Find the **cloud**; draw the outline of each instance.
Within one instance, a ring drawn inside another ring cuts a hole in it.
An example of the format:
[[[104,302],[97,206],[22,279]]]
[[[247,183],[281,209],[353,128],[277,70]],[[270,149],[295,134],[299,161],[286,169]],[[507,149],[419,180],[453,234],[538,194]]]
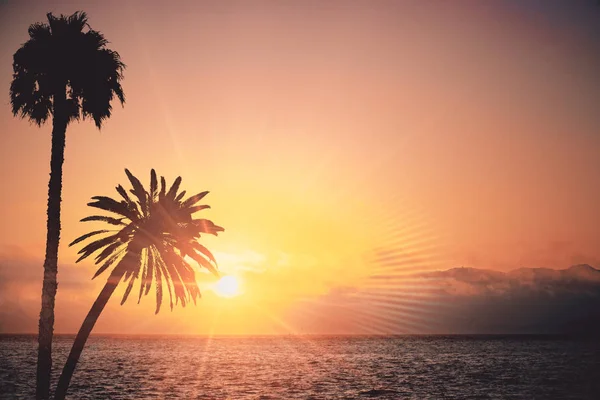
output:
[[[300,331],[314,331],[321,334],[323,327],[347,333],[362,333],[397,334],[406,333],[475,334],[530,333],[600,333],[600,271],[588,265],[577,265],[564,270],[556,270],[540,268],[521,268],[507,273],[490,270],[471,268],[455,268],[447,270],[403,275],[375,275],[358,287],[333,289],[323,296],[294,306],[288,314],[290,324]]]
[[[218,261],[220,268],[227,272],[250,271],[259,273],[264,272],[265,268],[266,256],[257,252],[248,250],[238,253],[215,252],[214,256]]]
[[[41,301],[41,292],[43,273],[43,260],[32,256],[23,249],[15,247],[5,247],[0,250],[0,332],[36,332]],[[95,287],[99,283],[91,281],[92,269],[83,265],[63,264],[59,262],[59,266],[57,307],[65,305],[64,312],[57,316],[57,326],[62,325],[73,308],[85,307],[89,307],[90,300],[96,293]]]
[[[473,268],[458,268],[426,272],[421,268],[405,268],[400,271],[390,268],[373,269],[370,276],[350,279],[346,270],[334,267],[340,264],[339,260],[315,259],[302,255],[282,253],[265,255],[249,252],[237,255],[218,255],[227,271],[241,276],[249,297],[239,297],[237,307],[254,307],[266,310],[282,322],[286,332],[331,334],[472,333],[569,333],[600,332],[600,271],[588,265],[578,265],[562,270],[539,268],[522,268],[506,272]],[[36,332],[39,312],[43,261],[18,248],[2,248],[0,252],[0,332]],[[56,316],[57,332],[75,332],[105,280],[101,279],[91,280],[94,269],[89,265],[60,264]],[[180,316],[203,315],[219,305],[219,299],[211,299],[209,295],[198,309],[172,314],[166,311],[159,317],[147,318],[152,314],[153,298],[141,305],[118,306],[118,299],[107,306],[110,310],[99,323],[99,329],[105,332],[127,329],[133,333],[160,329],[169,320],[169,326],[188,319]],[[240,319],[234,308],[230,309],[232,321]],[[120,328],[124,316],[130,319],[126,328]]]
[[[564,270],[557,270],[545,268],[519,268],[506,273],[497,271],[473,268],[455,268],[444,271],[433,272],[416,275],[423,279],[434,279],[439,286],[446,294],[457,295],[488,295],[514,296],[520,294],[539,294],[558,295],[566,293],[587,294],[591,293],[595,295],[600,286],[600,271],[586,264],[579,264]],[[460,291],[468,287],[468,293]]]
[[[32,256],[20,249],[16,248],[11,248],[0,251],[0,288],[14,285],[37,286],[41,289],[41,281],[43,277],[43,260]],[[60,289],[71,290],[79,290],[88,288],[93,273],[91,268],[84,263],[80,264],[64,264],[59,261],[59,273],[63,276],[59,283]]]
[[[472,270],[463,272],[455,270],[446,271],[440,282],[444,292],[445,301],[452,305],[452,312],[442,316],[447,331],[459,333],[587,333],[591,334],[600,332],[600,272],[586,265],[578,265],[562,271],[543,269],[521,269],[497,276],[493,279],[472,278],[480,272]]]

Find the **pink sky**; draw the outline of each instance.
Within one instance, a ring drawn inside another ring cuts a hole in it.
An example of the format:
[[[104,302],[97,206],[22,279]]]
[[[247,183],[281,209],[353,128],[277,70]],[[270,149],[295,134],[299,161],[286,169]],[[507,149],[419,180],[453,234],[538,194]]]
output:
[[[89,15],[90,26],[103,32],[128,66],[123,84],[128,99],[124,109],[118,108],[100,133],[87,121],[68,128],[63,194],[61,263],[72,265],[77,250],[66,245],[88,228],[77,221],[90,213],[85,205],[91,196],[114,193],[114,185],[125,182],[125,166],[147,181],[150,167],[171,179],[181,174],[184,188],[193,191],[209,190],[210,218],[227,229],[223,236],[209,242],[229,272],[244,275],[249,269],[263,278],[246,277],[249,286],[263,289],[280,284],[264,300],[285,297],[281,305],[264,306],[278,317],[301,298],[316,298],[344,286],[359,287],[370,272],[362,260],[378,248],[405,247],[435,260],[418,264],[421,269],[444,269],[460,265],[505,270],[520,267],[565,268],[577,262],[600,266],[600,7],[584,2],[536,2],[420,1],[184,2],[173,8],[162,2],[37,2],[8,0],[0,3],[0,88],[4,88],[4,101],[0,102],[0,181],[4,189],[0,194],[0,267],[13,270],[0,276],[15,292],[33,316],[37,313],[40,281],[45,235],[45,213],[50,151],[50,124],[39,128],[12,116],[7,102],[13,52],[27,39],[27,25],[45,19],[45,12],[70,13],[83,8]],[[57,331],[75,330],[102,283],[96,283],[66,318],[59,313],[71,305],[59,290]],[[59,280],[90,279],[93,269],[85,263],[60,270]],[[158,318],[154,330],[174,319],[207,312],[204,305],[192,311]],[[119,307],[116,300],[109,319],[134,314],[135,305]],[[225,332],[245,329],[238,325],[222,328]],[[27,289],[17,282],[33,280]]]

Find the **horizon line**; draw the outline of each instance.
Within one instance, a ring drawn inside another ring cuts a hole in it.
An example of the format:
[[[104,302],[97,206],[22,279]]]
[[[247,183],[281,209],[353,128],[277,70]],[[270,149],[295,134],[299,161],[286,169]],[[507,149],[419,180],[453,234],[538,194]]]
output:
[[[91,334],[90,337],[107,337],[138,338],[149,337],[156,338],[160,337],[183,338],[214,339],[212,338],[249,338],[272,337],[379,337],[383,338],[404,337],[505,337],[509,336],[514,337],[579,337],[591,335],[597,336],[593,332],[587,333],[559,333],[555,332],[539,333],[517,333],[514,332],[510,333],[383,333],[379,334],[375,333],[291,333],[231,334],[196,334],[184,333],[180,334],[176,333],[103,333]],[[34,337],[39,334],[30,332],[22,333],[0,333],[0,337],[17,336],[30,336]],[[75,337],[78,333],[55,333],[54,336],[59,337]]]

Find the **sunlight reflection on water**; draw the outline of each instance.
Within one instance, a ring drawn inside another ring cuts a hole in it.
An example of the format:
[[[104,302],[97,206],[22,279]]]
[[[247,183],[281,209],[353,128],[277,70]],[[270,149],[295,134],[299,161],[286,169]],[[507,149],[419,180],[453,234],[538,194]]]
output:
[[[518,337],[491,338],[444,337],[299,337],[193,338],[157,337],[149,338],[95,337],[90,339],[74,376],[70,392],[71,399],[365,399],[369,398],[384,399],[597,399],[596,394],[600,392],[600,342]],[[36,341],[34,336],[0,336],[0,399],[28,399],[34,396]],[[59,336],[55,346],[55,365],[62,367],[73,338]]]

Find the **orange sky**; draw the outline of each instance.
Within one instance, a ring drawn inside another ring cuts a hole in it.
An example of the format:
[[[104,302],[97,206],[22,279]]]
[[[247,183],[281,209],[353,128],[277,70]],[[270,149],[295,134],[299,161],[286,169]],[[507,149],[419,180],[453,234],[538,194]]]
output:
[[[93,28],[103,32],[128,66],[123,84],[127,99],[99,133],[91,122],[70,125],[67,133],[56,331],[76,331],[104,280],[88,282],[94,272],[89,263],[74,266],[76,250],[66,245],[88,228],[77,221],[90,213],[85,204],[93,195],[113,195],[116,183],[126,183],[125,166],[147,181],[151,167],[171,180],[179,174],[187,191],[210,190],[208,217],[227,229],[219,238],[206,240],[224,271],[241,277],[246,294],[233,299],[218,299],[207,289],[199,306],[153,315],[152,297],[120,307],[114,299],[98,323],[98,332],[264,333],[305,331],[289,311],[315,312],[310,304],[343,288],[361,289],[373,271],[368,257],[378,249],[402,248],[419,255],[421,260],[405,267],[425,270],[467,266],[505,270],[523,266],[561,268],[580,262],[600,267],[600,9],[589,2],[534,2],[420,1],[184,2],[170,9],[164,2],[37,2],[8,0],[0,3],[0,87],[5,89],[0,107],[0,269],[0,284],[6,289],[0,303],[25,315],[22,323],[0,315],[0,331],[36,330],[41,282],[51,125],[39,128],[12,116],[7,102],[13,53],[27,38],[27,25],[45,19],[45,12],[66,13],[84,9]],[[344,326],[347,308],[342,307],[337,327]],[[315,331],[330,331],[329,324],[319,322]]]

